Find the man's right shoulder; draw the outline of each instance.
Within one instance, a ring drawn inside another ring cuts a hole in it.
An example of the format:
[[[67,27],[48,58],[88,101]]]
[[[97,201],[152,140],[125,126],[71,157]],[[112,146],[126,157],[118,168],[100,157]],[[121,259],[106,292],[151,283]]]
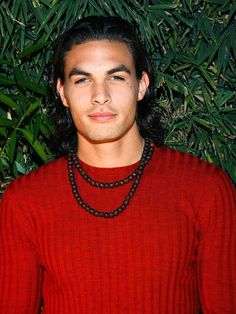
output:
[[[35,170],[28,174],[23,175],[19,177],[12,182],[10,184],[7,189],[7,193],[31,193],[38,190],[45,189],[50,189],[51,186],[59,183],[64,181],[67,176],[67,166],[66,157],[61,157],[47,163]]]

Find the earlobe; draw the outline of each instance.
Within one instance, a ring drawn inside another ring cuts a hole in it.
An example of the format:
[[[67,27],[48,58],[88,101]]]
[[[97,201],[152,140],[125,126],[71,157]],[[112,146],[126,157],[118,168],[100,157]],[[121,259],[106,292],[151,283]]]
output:
[[[142,76],[139,82],[138,99],[138,101],[143,99],[146,93],[147,89],[149,85],[149,78],[146,72],[144,72],[143,71]]]
[[[64,86],[59,78],[57,81],[57,91],[60,97],[62,102],[65,107],[68,107],[68,104],[66,99],[64,90]]]

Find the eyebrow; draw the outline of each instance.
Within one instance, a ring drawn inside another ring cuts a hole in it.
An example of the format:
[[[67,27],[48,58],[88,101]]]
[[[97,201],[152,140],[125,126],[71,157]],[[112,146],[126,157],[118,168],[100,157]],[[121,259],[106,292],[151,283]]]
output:
[[[125,72],[129,74],[131,74],[130,70],[124,65],[122,64],[120,65],[116,66],[118,67],[113,68],[107,72],[108,75],[115,74],[113,73],[120,72]]]
[[[74,68],[70,71],[69,75],[69,79],[71,76],[82,75],[87,76],[91,76],[91,73],[84,71],[79,68]]]
[[[122,64],[119,65],[107,71],[108,76],[109,75],[113,74],[117,72],[125,72],[129,74],[131,74],[130,70],[124,65]],[[79,68],[74,68],[70,71],[69,75],[69,79],[72,76],[81,75],[90,77],[92,74],[83,70],[82,70]]]

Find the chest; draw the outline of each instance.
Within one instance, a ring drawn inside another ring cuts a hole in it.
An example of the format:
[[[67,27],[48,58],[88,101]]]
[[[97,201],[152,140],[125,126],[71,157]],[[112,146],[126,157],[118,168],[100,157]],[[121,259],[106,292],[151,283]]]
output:
[[[100,278],[106,278],[106,274],[110,274],[114,280],[118,278],[121,282],[126,280],[130,273],[127,269],[132,270],[132,276],[140,277],[141,272],[147,281],[154,276],[165,278],[169,270],[178,273],[180,268],[192,272],[195,263],[198,243],[198,233],[192,212],[191,205],[186,201],[182,202],[178,197],[174,199],[160,193],[147,193],[145,186],[142,186],[125,211],[119,216],[112,219],[98,218],[89,214],[79,207],[74,200],[65,199],[57,204],[52,208],[48,209],[48,213],[39,229],[38,238],[38,248],[42,263],[51,282],[58,281],[67,285],[73,281],[80,282],[83,277],[92,277],[96,281]],[[99,208],[103,207],[105,197],[97,195],[93,199],[92,203],[96,204]],[[109,205],[114,205],[121,200],[117,197],[113,196]]]

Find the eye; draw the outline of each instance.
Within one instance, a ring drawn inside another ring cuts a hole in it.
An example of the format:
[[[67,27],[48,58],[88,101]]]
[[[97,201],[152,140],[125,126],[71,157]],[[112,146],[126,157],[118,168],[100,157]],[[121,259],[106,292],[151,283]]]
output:
[[[84,84],[89,82],[89,79],[87,78],[79,78],[81,79],[77,79],[75,82],[75,84]]]
[[[124,81],[125,80],[124,77],[116,75],[113,76],[112,75],[110,79],[113,81]]]

